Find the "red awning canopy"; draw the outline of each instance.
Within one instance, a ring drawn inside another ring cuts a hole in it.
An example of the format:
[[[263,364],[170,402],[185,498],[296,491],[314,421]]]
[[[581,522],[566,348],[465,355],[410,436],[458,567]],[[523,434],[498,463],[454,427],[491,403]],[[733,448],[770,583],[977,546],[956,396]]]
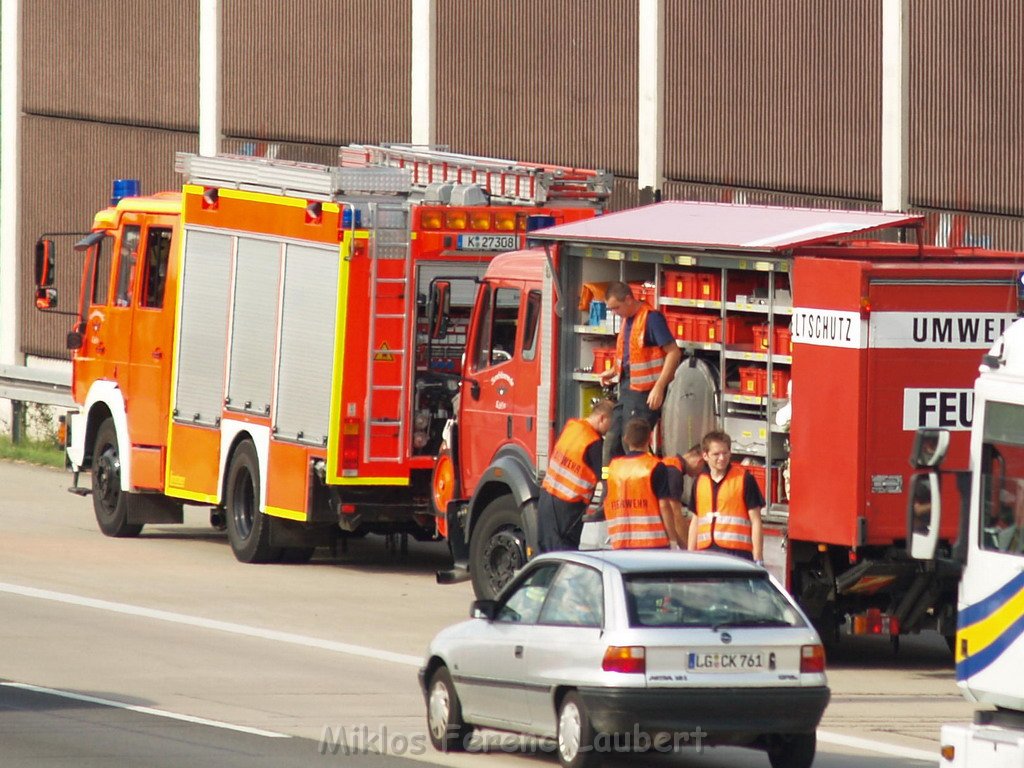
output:
[[[668,201],[530,232],[530,238],[545,241],[567,241],[611,245],[626,245],[726,251],[779,252],[814,243],[829,242],[848,236],[877,229],[922,224],[924,216],[896,213],[798,208],[681,201]]]

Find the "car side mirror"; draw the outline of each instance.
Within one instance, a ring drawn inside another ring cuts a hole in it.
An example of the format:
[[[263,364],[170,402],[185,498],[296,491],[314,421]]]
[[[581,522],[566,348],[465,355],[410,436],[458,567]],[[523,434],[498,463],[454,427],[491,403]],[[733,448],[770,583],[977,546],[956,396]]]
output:
[[[948,449],[950,437],[949,431],[945,429],[929,428],[921,428],[916,432],[910,459],[911,466],[917,469],[934,468],[939,466],[943,460]]]
[[[484,619],[488,621],[492,621],[496,615],[497,603],[495,600],[476,600],[471,604],[470,613],[470,617],[476,619]]]
[[[923,560],[934,560],[937,547],[941,514],[941,504],[939,476],[935,471],[912,476],[910,484],[907,518],[907,546],[908,554],[912,559]]]
[[[428,318],[430,330],[430,338],[435,340],[446,337],[450,318],[451,285],[449,281],[439,281],[431,283],[428,310]]]

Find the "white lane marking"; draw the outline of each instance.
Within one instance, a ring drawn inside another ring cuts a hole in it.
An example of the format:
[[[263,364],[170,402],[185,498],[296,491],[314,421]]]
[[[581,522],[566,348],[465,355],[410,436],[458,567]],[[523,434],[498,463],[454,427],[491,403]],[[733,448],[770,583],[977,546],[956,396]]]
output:
[[[939,758],[938,744],[934,752],[891,744],[858,737],[818,730],[817,735],[818,742],[848,747],[860,750],[875,752],[908,759],[927,761],[933,764],[937,762]]]
[[[290,735],[198,717],[180,714],[148,707],[133,705],[117,701],[27,684],[10,682],[1,682],[0,686],[33,692],[46,694],[82,702],[96,704],[169,719],[271,738],[291,738]]]
[[[12,584],[0,583],[0,592],[51,601],[162,621],[262,639],[395,663],[418,668],[423,665],[423,657],[391,652],[359,645],[328,640],[292,633],[209,619],[137,606]]]
[[[224,632],[370,658],[419,668],[424,663],[420,657],[390,652],[372,648],[244,625],[208,619],[136,606],[12,584],[0,583],[0,592],[91,608]],[[819,730],[818,738],[821,742],[900,757],[934,762],[937,753]]]

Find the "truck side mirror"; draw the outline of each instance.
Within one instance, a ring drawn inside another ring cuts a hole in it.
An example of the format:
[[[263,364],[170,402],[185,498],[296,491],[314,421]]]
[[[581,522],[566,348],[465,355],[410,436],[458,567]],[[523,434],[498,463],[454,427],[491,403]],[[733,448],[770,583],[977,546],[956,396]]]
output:
[[[51,287],[54,282],[55,259],[54,252],[54,244],[52,240],[46,239],[41,239],[37,241],[35,248],[35,284],[37,288],[42,288]]]
[[[934,468],[939,466],[943,460],[948,449],[950,436],[949,431],[945,429],[929,428],[920,428],[916,433],[910,459],[911,466],[917,469]]]
[[[912,476],[910,483],[907,518],[907,546],[908,554],[912,559],[923,560],[934,560],[937,547],[941,514],[941,504],[939,476],[935,471]]]
[[[431,339],[440,339],[446,336],[450,318],[451,285],[450,281],[436,281],[431,284],[428,308],[428,317]]]

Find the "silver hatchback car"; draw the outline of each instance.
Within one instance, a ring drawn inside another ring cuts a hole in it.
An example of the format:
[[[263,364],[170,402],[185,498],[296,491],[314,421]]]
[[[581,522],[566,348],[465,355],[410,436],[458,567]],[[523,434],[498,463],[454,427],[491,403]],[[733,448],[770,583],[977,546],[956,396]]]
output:
[[[765,750],[773,768],[806,768],[812,764],[816,747],[815,732],[829,699],[823,647],[817,634],[794,600],[760,566],[725,554],[622,550],[550,553],[532,560],[494,601],[474,601],[470,620],[445,628],[432,640],[419,678],[425,694],[429,734],[434,747],[445,752],[465,749],[475,726],[551,739],[562,766],[573,768],[596,765],[606,753],[630,751],[671,751],[687,747],[730,744]]]

